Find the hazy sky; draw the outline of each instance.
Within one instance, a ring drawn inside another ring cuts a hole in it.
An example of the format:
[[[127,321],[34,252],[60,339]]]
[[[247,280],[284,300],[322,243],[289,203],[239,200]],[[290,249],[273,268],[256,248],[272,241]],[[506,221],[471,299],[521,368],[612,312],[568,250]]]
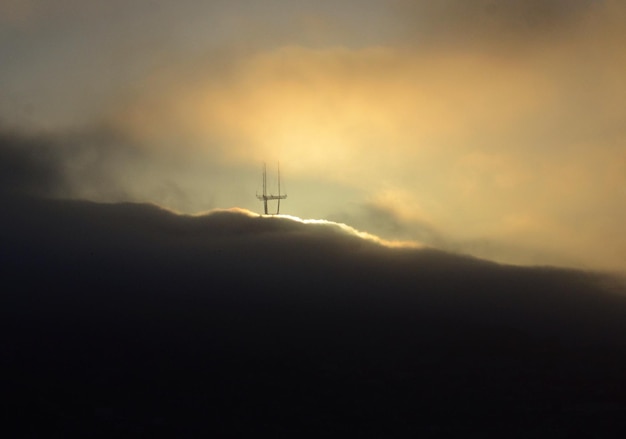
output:
[[[568,265],[591,268],[626,270],[626,105],[626,5],[620,1],[581,0],[303,1],[158,1],[0,0],[0,121],[4,157],[36,160],[51,179],[32,179],[35,192],[105,201],[147,201],[188,213],[233,206],[262,211],[254,192],[259,188],[261,163],[267,160],[270,171],[279,159],[288,197],[281,211],[304,218],[325,218],[343,222],[386,238],[414,240],[441,248],[507,262]],[[25,177],[5,162],[3,184],[22,184]]]
[[[80,431],[109,436],[171,432],[171,437],[260,435],[298,437],[300,431],[363,437],[466,436],[507,437],[513,424],[521,436],[595,436],[624,430],[626,347],[626,81],[626,2],[619,0],[217,0],[0,0],[0,280],[0,320],[7,329],[0,332],[10,420],[24,436],[63,436]],[[270,191],[276,192],[276,162],[288,197],[281,205],[282,217],[264,217],[255,193],[261,189],[262,163],[267,162]],[[587,269],[618,271],[615,277]]]

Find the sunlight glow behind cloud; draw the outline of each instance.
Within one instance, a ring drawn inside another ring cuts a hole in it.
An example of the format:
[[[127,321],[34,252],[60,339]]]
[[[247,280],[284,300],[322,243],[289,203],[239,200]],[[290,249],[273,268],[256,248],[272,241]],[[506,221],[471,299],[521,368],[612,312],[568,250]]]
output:
[[[246,2],[243,8],[230,3],[185,1],[179,9],[158,0],[149,13],[136,6],[123,12],[122,2],[92,6],[69,0],[54,11],[37,0],[28,8],[7,2],[7,38],[0,49],[10,61],[19,53],[28,72],[11,63],[0,75],[7,85],[4,94],[21,105],[0,104],[0,116],[10,122],[45,121],[32,126],[78,127],[77,131],[114,133],[107,140],[83,138],[85,145],[61,151],[66,195],[106,201],[122,200],[155,202],[188,213],[229,205],[250,209],[258,207],[254,196],[260,162],[282,162],[290,195],[284,211],[300,217],[330,218],[389,240],[418,242],[506,262],[569,265],[590,268],[626,269],[626,240],[621,232],[626,216],[626,55],[624,51],[626,8],[618,1],[559,0],[506,2],[446,0],[441,2],[399,0],[383,7],[378,2],[352,3],[322,5]],[[95,23],[86,40],[78,39],[89,23]],[[97,61],[75,55],[89,52],[99,53]],[[295,29],[292,23],[308,23],[305,29]],[[369,31],[362,23],[379,24]],[[49,51],[42,41],[54,41]],[[21,41],[19,48],[5,42]]]
[[[300,222],[304,224],[312,224],[323,225],[337,228],[347,234],[369,241],[374,242],[380,245],[391,248],[410,248],[415,249],[424,247],[423,245],[415,241],[386,240],[370,233],[358,230],[346,224],[336,222],[322,219],[303,219],[289,215],[274,215],[278,218],[285,218],[294,221]]]
[[[195,217],[200,217],[223,213],[233,213],[251,218],[258,218],[262,220],[277,220],[275,221],[285,220],[307,225],[305,224],[324,226],[331,230],[348,235],[389,248],[402,248],[413,249],[424,248],[425,246],[415,241],[387,240],[370,233],[362,231],[343,223],[321,219],[303,219],[296,216],[280,214],[274,215],[263,215],[249,210],[236,207],[237,208],[220,208],[198,213],[193,215]],[[181,213],[169,210],[173,213],[179,215]]]
[[[626,251],[626,242],[612,248],[603,244],[598,220],[604,224],[609,216],[625,217],[626,211],[614,202],[624,196],[625,175],[618,170],[625,157],[606,134],[624,137],[622,96],[609,96],[610,90],[598,83],[591,95],[578,81],[585,81],[585,73],[576,72],[581,61],[578,48],[558,48],[560,62],[542,47],[511,59],[490,54],[452,52],[428,56],[414,51],[381,47],[359,50],[335,49],[317,50],[289,47],[232,60],[225,72],[206,71],[208,75],[181,86],[171,79],[159,79],[146,104],[140,99],[131,105],[130,112],[121,113],[122,125],[142,144],[174,144],[194,150],[208,145],[213,156],[224,163],[254,164],[268,158],[279,158],[294,178],[321,175],[327,180],[356,188],[375,200],[387,193],[404,193],[401,202],[386,201],[387,208],[408,218],[424,216],[453,241],[498,240],[512,246],[542,247],[557,258],[539,257],[531,262],[562,263],[589,266],[620,266]],[[571,106],[572,101],[592,97],[600,111]],[[582,222],[577,219],[590,207],[599,214]],[[341,201],[327,193],[326,201],[331,206]],[[574,76],[563,84],[562,75]],[[572,256],[561,260],[559,253]],[[176,84],[168,93],[168,83]]]

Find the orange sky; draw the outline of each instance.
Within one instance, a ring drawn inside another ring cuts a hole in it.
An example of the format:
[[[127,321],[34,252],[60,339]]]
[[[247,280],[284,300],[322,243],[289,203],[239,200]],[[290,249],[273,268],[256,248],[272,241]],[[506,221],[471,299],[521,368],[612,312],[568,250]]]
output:
[[[626,59],[624,50],[626,9],[619,1],[444,1],[342,2],[206,2],[184,1],[176,9],[161,1],[148,10],[118,2],[81,2],[66,0],[54,9],[46,2],[0,1],[4,29],[0,35],[0,52],[9,62],[2,74],[0,117],[5,125],[33,132],[83,133],[81,142],[109,142],[138,152],[141,159],[126,160],[101,148],[97,160],[87,154],[67,157],[70,186],[65,195],[110,201],[149,201],[187,212],[235,206],[259,211],[260,206],[254,195],[260,181],[260,162],[280,163],[289,197],[281,209],[292,215],[341,221],[387,239],[404,239],[506,262],[626,270],[626,240],[621,232],[626,220]],[[123,190],[111,191],[84,171],[84,163],[107,163],[100,171]],[[116,133],[105,140],[89,140],[94,129]]]

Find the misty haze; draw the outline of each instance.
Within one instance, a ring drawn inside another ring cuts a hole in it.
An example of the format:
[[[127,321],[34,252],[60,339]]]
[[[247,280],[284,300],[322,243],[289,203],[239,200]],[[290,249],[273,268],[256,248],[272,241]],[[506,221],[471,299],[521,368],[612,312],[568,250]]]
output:
[[[626,143],[626,6],[615,0],[302,1],[90,1],[0,0],[0,303],[3,385],[3,437],[186,437],[267,435],[273,437],[623,437],[626,432]]]

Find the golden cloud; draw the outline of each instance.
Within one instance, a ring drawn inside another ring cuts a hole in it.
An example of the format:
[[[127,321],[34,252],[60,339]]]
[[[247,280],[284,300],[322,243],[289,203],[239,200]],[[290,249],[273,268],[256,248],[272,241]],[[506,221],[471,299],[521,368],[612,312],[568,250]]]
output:
[[[609,2],[605,13],[591,15],[581,22],[581,31],[509,54],[479,50],[426,50],[386,47],[313,49],[291,46],[253,53],[215,55],[198,64],[156,73],[142,84],[143,91],[114,114],[115,123],[141,143],[205,152],[221,163],[252,163],[280,158],[294,177],[316,176],[359,189],[384,206],[402,213],[403,219],[425,218],[455,240],[494,239],[514,245],[537,246],[555,253],[574,254],[580,266],[624,268],[626,239],[619,238],[626,215],[626,157],[624,150],[626,143],[626,57],[622,48],[625,34],[618,18],[624,10]],[[394,198],[389,193],[406,194]]]

